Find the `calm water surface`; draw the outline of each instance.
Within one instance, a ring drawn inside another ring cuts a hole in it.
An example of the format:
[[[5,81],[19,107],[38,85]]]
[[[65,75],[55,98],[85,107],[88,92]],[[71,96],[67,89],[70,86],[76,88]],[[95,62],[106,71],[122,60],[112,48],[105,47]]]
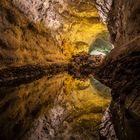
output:
[[[66,73],[51,76],[47,76],[40,79],[27,84],[23,84],[17,87],[0,87],[0,140],[63,140],[98,140],[99,138],[98,133],[99,127],[103,114],[105,110],[108,106],[110,102],[110,89],[106,87],[100,83],[92,77],[85,80],[81,80],[75,79],[71,76]]]

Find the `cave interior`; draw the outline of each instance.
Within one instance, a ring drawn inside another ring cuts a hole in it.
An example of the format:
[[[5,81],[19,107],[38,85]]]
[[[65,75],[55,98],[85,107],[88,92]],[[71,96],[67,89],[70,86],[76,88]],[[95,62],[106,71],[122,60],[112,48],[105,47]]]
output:
[[[0,0],[0,132],[0,140],[140,140],[140,0],[54,0]]]

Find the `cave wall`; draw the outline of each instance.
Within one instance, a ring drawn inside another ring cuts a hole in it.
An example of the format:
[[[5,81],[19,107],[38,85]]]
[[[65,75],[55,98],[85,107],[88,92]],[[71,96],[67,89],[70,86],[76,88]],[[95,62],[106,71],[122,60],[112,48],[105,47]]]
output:
[[[73,55],[82,52],[88,52],[89,46],[95,41],[98,34],[102,32],[107,32],[107,28],[105,26],[100,20],[99,15],[96,9],[95,1],[89,0],[78,0],[74,1],[66,0],[55,0],[51,1],[43,0],[42,1],[38,0],[31,1],[21,0],[1,0],[0,5],[0,48],[0,64],[1,68],[9,66],[17,66],[29,64],[35,64],[44,65],[52,63],[66,62]]]
[[[110,32],[111,36],[111,39],[113,43],[117,46],[121,46],[127,43],[134,38],[139,36],[140,32],[139,24],[140,22],[140,13],[139,9],[140,5],[140,2],[137,0],[135,2],[131,0],[129,1],[126,0],[122,1],[114,0],[110,11],[109,13],[108,20],[108,28]]]
[[[19,66],[23,65],[32,64],[46,65],[50,63],[54,63],[61,62],[65,61],[65,57],[62,53],[61,49],[57,46],[55,41],[52,37],[50,32],[48,28],[43,25],[43,23],[39,22],[34,23],[29,20],[13,3],[13,1],[9,0],[1,0],[0,3],[0,68],[2,68],[10,66]]]
[[[140,67],[140,27],[139,29],[140,21],[140,4],[139,0],[132,1],[122,0],[124,1],[117,0],[113,0],[111,8],[108,15],[107,21],[106,21],[109,32],[110,32],[111,40],[115,47],[107,56],[103,64],[98,72],[98,78],[105,84],[109,86],[112,90],[112,97],[113,99],[111,104],[110,109],[112,113],[112,121],[113,121],[117,136],[119,140],[133,140],[131,139],[137,140],[139,139],[140,125],[140,106],[139,108],[140,98],[139,94],[140,86],[140,73],[139,75]]]
[[[88,52],[89,45],[95,40],[97,34],[103,31],[107,31],[106,27],[105,26],[100,20],[98,13],[96,9],[95,2],[91,0],[78,0],[74,1],[68,0],[57,0],[49,1],[45,0],[41,1],[37,0],[32,1],[20,0],[13,0],[14,5],[16,5],[26,16],[29,20],[35,23],[40,22],[46,27],[50,30],[51,34],[57,45],[62,51],[64,55],[68,58],[69,58],[74,54],[84,51]]]

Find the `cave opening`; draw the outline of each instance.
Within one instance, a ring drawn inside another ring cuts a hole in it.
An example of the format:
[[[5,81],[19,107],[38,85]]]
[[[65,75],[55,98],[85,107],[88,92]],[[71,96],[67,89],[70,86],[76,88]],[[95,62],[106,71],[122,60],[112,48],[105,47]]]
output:
[[[140,124],[140,98],[139,94],[140,88],[140,26],[140,4],[139,0],[132,1],[124,0],[51,0],[1,0],[0,3],[0,132],[0,139],[3,140],[139,140]]]

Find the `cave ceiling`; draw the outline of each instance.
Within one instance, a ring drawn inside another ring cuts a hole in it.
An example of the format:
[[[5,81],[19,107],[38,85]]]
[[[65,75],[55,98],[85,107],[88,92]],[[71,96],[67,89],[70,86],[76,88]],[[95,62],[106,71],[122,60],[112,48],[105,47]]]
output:
[[[26,16],[30,22],[43,24],[46,28],[50,30],[51,34],[54,39],[56,43],[60,48],[62,50],[63,54],[69,58],[74,54],[85,51],[88,52],[89,47],[91,43],[93,43],[96,38],[97,35],[102,32],[107,31],[106,27],[101,21],[98,13],[95,6],[95,2],[92,0],[40,0],[13,0],[14,5],[16,5]]]

